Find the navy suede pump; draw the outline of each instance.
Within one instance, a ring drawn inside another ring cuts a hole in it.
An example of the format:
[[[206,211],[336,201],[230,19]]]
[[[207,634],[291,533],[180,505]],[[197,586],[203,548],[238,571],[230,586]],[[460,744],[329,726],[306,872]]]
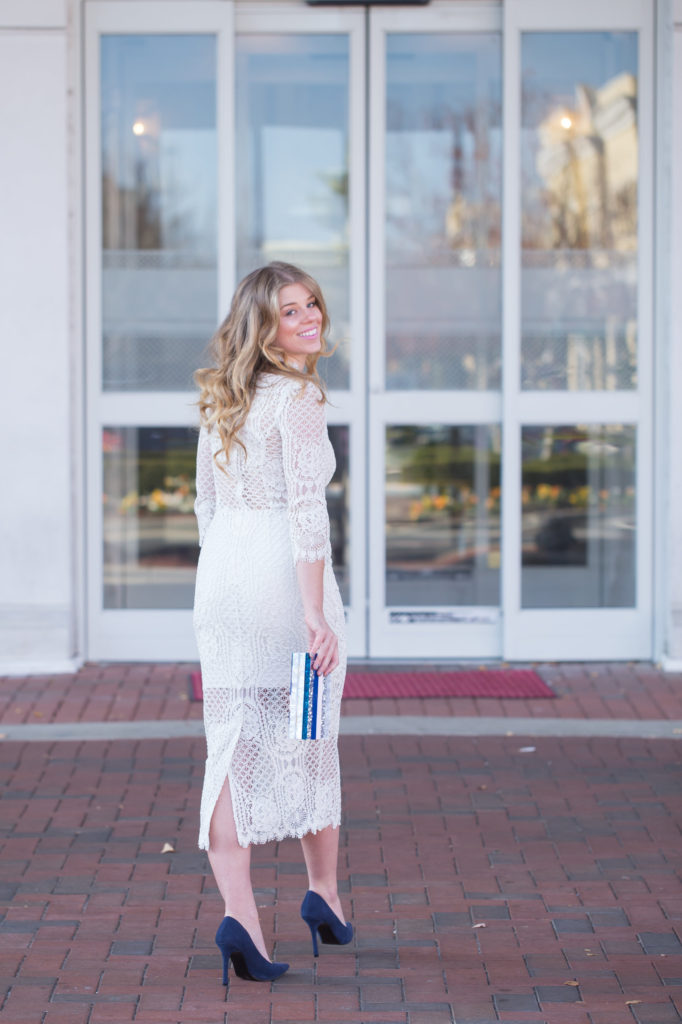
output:
[[[345,924],[337,917],[323,898],[310,889],[306,893],[301,906],[301,916],[310,929],[312,938],[313,952],[315,957],[319,956],[317,943],[318,933],[322,943],[341,945],[351,942],[353,935],[353,926],[349,923]]]
[[[281,976],[289,967],[289,963],[277,962],[270,962],[260,954],[247,931],[236,919],[226,916],[217,930],[215,941],[221,951],[223,959],[223,985],[229,986],[228,968],[231,958],[235,973],[240,978],[253,981],[271,981]]]

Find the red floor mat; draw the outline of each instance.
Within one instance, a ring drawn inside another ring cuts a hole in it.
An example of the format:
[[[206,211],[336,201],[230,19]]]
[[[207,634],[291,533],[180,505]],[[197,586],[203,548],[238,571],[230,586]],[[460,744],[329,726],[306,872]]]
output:
[[[501,669],[495,670],[431,671],[348,671],[344,691],[344,699],[356,699],[452,697],[513,699],[532,698],[553,698],[555,694],[534,671],[526,669]],[[202,700],[201,672],[193,672],[190,679],[191,699]]]
[[[516,698],[555,697],[554,693],[533,670],[502,669],[498,670],[429,671],[348,672],[344,692],[344,698],[416,698],[421,697]]]

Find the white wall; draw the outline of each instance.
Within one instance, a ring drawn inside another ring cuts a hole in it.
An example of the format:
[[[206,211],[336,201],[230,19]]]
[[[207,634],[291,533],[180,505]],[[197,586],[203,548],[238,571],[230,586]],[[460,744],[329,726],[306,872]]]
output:
[[[64,28],[66,24],[66,0],[2,0],[0,7],[0,25],[3,29],[10,28],[33,28],[44,29]]]
[[[67,124],[67,39],[64,0],[4,0],[0,12],[0,130],[3,144],[0,165],[0,475],[2,493],[0,517],[0,672],[65,667],[74,653],[74,602],[72,570],[71,413],[69,355],[69,290]]]
[[[674,77],[673,142],[673,206],[672,217],[673,263],[671,279],[673,283],[672,336],[671,355],[669,451],[668,455],[670,499],[669,508],[669,615],[666,654],[676,669],[682,662],[682,1],[676,0],[675,11],[676,26],[674,48],[675,73]]]

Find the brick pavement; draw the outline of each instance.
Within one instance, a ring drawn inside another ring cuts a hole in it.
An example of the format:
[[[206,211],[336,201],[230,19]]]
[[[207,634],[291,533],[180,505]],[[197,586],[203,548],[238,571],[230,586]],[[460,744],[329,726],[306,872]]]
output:
[[[665,674],[649,663],[598,663],[594,664],[545,664],[532,666],[555,691],[559,699],[509,700],[452,698],[351,700],[342,702],[343,716],[386,715],[534,717],[667,720],[682,718],[682,674]],[[77,673],[51,676],[0,677],[0,722],[15,724],[74,722],[174,720],[201,719],[201,704],[189,701],[188,674],[198,667],[193,664],[116,664],[87,664]]]
[[[227,998],[220,982],[219,954],[213,942],[221,904],[195,837],[205,744],[197,739],[5,743],[0,748],[5,787],[0,818],[0,891],[6,907],[0,926],[0,976],[8,993],[0,1009],[1,1024],[125,1024],[128,1020],[158,1024],[290,1024],[307,1021],[365,1024],[665,1024],[682,1020],[682,902],[680,822],[682,747],[676,740],[493,737],[381,736],[343,736],[340,742],[344,795],[340,880],[357,938],[350,947],[322,947],[318,962],[312,959],[308,930],[297,915],[305,879],[299,845],[293,840],[254,849],[254,876],[267,939],[277,957],[291,961],[291,971],[272,985],[233,981]],[[130,666],[122,670],[88,665],[64,690],[56,680],[8,680],[1,693],[18,686],[5,708],[12,715],[19,699],[28,717],[40,709],[47,720],[71,713],[153,717],[145,701],[156,702],[156,714],[179,718],[173,700],[191,716],[199,710],[180,698],[183,667]],[[553,684],[566,690],[559,700],[529,703],[558,706],[565,700],[625,701],[643,717],[680,717],[681,686],[647,666],[555,667]],[[149,687],[144,695],[130,693],[133,678]]]

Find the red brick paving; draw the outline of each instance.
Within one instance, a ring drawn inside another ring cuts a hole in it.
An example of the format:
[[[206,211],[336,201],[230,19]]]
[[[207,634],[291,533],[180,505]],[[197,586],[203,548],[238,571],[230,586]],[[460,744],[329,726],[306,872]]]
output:
[[[556,700],[440,698],[345,700],[342,706],[343,716],[372,715],[488,716],[674,720],[682,718],[682,674],[664,673],[647,663],[598,663],[593,665],[545,664],[532,666],[557,694]],[[201,719],[202,705],[189,700],[189,674],[198,667],[194,664],[116,664],[86,664],[76,673],[51,676],[0,677],[0,722],[20,723]]]
[[[341,737],[345,818],[342,830],[341,885],[357,934],[351,947],[323,947],[318,962],[312,958],[308,932],[297,913],[305,882],[299,845],[292,840],[254,849],[254,875],[267,940],[292,969],[272,986],[233,981],[226,999],[213,937],[221,909],[204,855],[195,848],[204,748],[201,740],[5,743],[1,750],[4,775],[0,888],[7,907],[0,926],[0,975],[8,993],[0,1011],[1,1024],[86,1024],[136,1022],[160,1024],[286,1024],[308,1021],[399,1024],[665,1024],[682,1020],[682,904],[680,823],[682,747],[674,740],[533,739],[534,753],[519,753],[520,737],[370,737]],[[164,842],[171,842],[176,853],[161,854]]]
[[[682,746],[671,740],[532,738],[533,753],[521,753],[522,737],[343,737],[341,738],[345,818],[342,830],[341,886],[357,932],[352,947],[324,947],[317,962],[312,959],[308,932],[297,914],[305,880],[299,845],[293,840],[254,849],[254,875],[266,934],[277,956],[292,962],[289,973],[269,987],[234,980],[226,999],[213,937],[221,909],[204,855],[195,846],[204,750],[201,740],[4,743],[0,751],[5,782],[0,821],[0,896],[5,900],[0,925],[1,1024],[86,1024],[136,1022],[155,1024],[290,1024],[307,1021],[364,1024],[667,1024],[682,1021],[682,848],[680,824]],[[188,665],[88,665],[75,675],[1,680],[2,719],[6,722],[99,721],[199,718],[202,706],[188,701]],[[682,719],[682,679],[642,665],[546,666],[538,670],[559,695],[555,701],[346,701],[343,714],[433,714]],[[160,853],[166,841],[176,852]]]

